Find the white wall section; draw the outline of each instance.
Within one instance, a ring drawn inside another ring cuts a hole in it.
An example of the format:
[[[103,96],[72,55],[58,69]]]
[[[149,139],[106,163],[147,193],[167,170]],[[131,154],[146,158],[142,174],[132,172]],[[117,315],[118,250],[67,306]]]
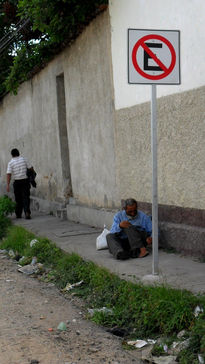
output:
[[[150,85],[129,85],[127,71],[128,66],[127,51],[128,45],[128,28],[141,29],[180,30],[181,64],[181,85],[158,85],[157,92],[158,97],[165,96],[176,93],[182,92],[205,85],[205,46],[204,48],[205,40],[204,24],[205,14],[205,0],[146,0],[110,0],[111,34],[113,71],[115,98],[115,105],[116,109],[124,108],[136,105],[150,100]]]

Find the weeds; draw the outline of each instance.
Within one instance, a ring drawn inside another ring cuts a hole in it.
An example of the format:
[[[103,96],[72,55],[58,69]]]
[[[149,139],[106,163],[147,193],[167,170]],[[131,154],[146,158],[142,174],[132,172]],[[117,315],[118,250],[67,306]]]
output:
[[[16,206],[15,202],[12,201],[9,197],[5,195],[5,196],[0,197],[0,217],[4,216],[2,217],[8,216],[8,215],[13,213],[15,209],[15,204]]]
[[[6,235],[8,227],[11,225],[11,221],[10,220],[7,216],[12,213],[15,209],[15,204],[7,195],[0,197],[0,239],[1,239]]]
[[[8,230],[6,240],[5,238],[1,244],[2,249],[13,249],[14,251],[18,251],[19,254],[23,256],[24,254],[25,256],[28,250],[30,240],[34,238],[34,234],[27,231],[23,228],[19,226],[11,226]]]
[[[144,286],[125,281],[103,268],[99,267],[92,262],[85,261],[76,254],[69,254],[65,253],[54,244],[45,238],[37,238],[38,242],[30,248],[30,241],[36,237],[21,227],[13,226],[9,228],[7,236],[1,243],[1,248],[8,249],[12,249],[20,254],[30,258],[36,256],[38,260],[50,269],[47,278],[53,281],[61,289],[65,287],[68,282],[72,284],[77,282],[83,280],[84,284],[76,288],[74,292],[83,299],[90,308],[97,308],[106,307],[112,309],[112,313],[96,312],[92,318],[97,324],[103,325],[109,327],[118,327],[129,331],[130,337],[155,338],[160,336],[169,337],[173,336],[183,329],[185,329],[190,340],[188,348],[181,351],[178,359],[180,364],[190,364],[190,357],[193,364],[199,353],[204,356],[205,340],[205,326],[204,322],[205,314],[205,296],[196,296],[187,291],[178,290],[163,286],[154,287]],[[193,311],[198,304],[203,309],[198,318],[196,318]],[[161,353],[161,349],[157,346],[154,351]]]

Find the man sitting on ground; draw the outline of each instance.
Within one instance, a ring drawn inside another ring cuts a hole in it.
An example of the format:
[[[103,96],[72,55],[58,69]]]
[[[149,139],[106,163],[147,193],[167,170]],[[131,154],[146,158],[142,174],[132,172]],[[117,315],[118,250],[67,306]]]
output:
[[[109,250],[112,255],[117,259],[123,260],[130,258],[143,258],[149,254],[146,247],[152,243],[152,223],[151,218],[141,211],[137,210],[137,202],[134,198],[130,198],[125,201],[124,209],[120,211],[115,214],[112,226],[110,232],[106,237]]]

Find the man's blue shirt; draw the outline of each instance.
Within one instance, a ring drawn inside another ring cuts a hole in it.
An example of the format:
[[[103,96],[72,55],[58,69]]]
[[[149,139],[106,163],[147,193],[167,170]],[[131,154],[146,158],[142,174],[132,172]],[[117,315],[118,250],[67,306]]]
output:
[[[139,231],[146,231],[149,237],[150,236],[152,235],[152,223],[151,218],[141,211],[138,210],[137,215],[134,219],[131,217],[127,215],[125,210],[120,210],[122,211],[117,212],[114,217],[112,226],[110,232],[111,233],[120,233],[120,237],[122,238],[126,238],[127,237],[124,231],[120,228],[119,224],[123,221],[127,220],[128,221],[139,229]]]

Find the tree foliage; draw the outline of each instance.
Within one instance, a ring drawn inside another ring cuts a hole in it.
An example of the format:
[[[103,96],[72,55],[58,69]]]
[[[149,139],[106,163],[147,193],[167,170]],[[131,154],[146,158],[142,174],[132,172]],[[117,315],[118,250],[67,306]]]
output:
[[[17,93],[18,87],[20,83],[28,79],[41,68],[57,53],[76,38],[88,23],[99,13],[106,9],[108,0],[5,0],[0,0],[0,39],[1,37],[0,47],[4,42],[5,35],[14,34],[16,31],[16,35],[1,55],[0,62],[0,98],[6,92],[11,91]],[[27,23],[17,32],[20,22],[27,20]]]

